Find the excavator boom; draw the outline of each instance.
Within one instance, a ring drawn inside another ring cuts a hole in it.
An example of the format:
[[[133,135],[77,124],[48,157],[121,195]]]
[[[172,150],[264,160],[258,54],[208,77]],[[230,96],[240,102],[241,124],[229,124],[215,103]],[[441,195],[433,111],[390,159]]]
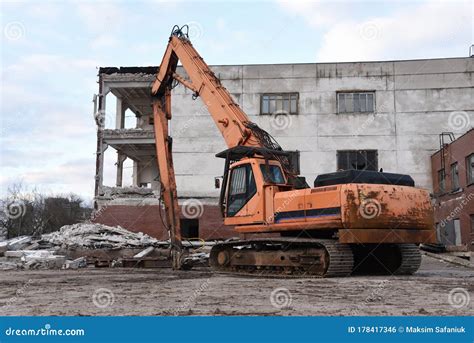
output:
[[[172,154],[172,139],[169,135],[168,122],[172,118],[171,109],[171,90],[175,81],[192,90],[194,98],[200,97],[203,101],[229,148],[240,146],[248,147],[282,149],[270,137],[267,133],[252,123],[202,58],[194,48],[183,28],[175,26],[172,31],[167,47],[151,90],[153,98],[153,110],[156,150],[161,186],[161,199],[165,208],[166,223],[172,243],[173,265],[177,269],[183,262],[179,261],[182,249],[180,230],[179,210]],[[176,73],[178,61],[181,61],[183,68],[189,76],[189,80]]]

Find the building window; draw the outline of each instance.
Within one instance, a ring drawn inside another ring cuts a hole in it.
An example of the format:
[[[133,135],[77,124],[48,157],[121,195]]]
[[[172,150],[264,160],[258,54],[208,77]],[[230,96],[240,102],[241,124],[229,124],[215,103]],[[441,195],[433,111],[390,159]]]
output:
[[[438,179],[439,193],[445,193],[446,190],[445,183],[446,176],[445,171],[444,169],[438,171]]]
[[[298,103],[299,93],[280,93],[278,94],[263,94],[261,97],[261,114],[287,113],[292,114],[298,114]]]
[[[459,182],[459,175],[458,164],[457,162],[451,165],[451,189],[452,191],[456,191],[459,190],[460,187]]]
[[[474,154],[470,154],[466,159],[466,164],[467,180],[467,184],[471,184],[474,183]]]
[[[338,92],[337,97],[338,113],[373,113],[375,110],[375,92]]]
[[[377,150],[344,150],[342,151],[337,151],[337,166],[338,170],[346,170],[350,169],[361,170],[367,170],[378,171],[378,154]]]

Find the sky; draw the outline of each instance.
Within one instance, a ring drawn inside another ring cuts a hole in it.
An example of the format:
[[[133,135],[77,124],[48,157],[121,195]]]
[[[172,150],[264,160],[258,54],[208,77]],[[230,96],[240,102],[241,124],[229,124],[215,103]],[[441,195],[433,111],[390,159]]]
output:
[[[468,56],[469,46],[474,43],[474,1],[242,1],[238,2],[158,1],[4,1],[0,2],[0,24],[1,28],[0,61],[1,76],[0,91],[0,196],[4,196],[11,184],[21,182],[28,188],[35,188],[47,194],[77,193],[89,201],[93,196],[95,167],[96,129],[93,117],[92,95],[98,92],[97,71],[100,66],[148,66],[160,63],[171,29],[175,24],[189,24],[192,43],[209,64],[247,64],[361,61],[452,57]],[[112,177],[113,169],[108,168],[106,178]]]

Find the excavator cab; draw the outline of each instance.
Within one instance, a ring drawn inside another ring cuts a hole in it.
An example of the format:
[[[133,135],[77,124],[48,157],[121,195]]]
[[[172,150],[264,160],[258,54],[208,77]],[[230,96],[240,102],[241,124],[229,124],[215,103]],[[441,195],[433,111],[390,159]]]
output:
[[[223,184],[220,199],[221,212],[225,220],[226,225],[262,224],[266,222],[266,208],[265,204],[273,203],[273,197],[276,191],[291,189],[289,182],[279,158],[286,156],[286,152],[266,149],[240,146],[235,148],[229,149],[216,155],[226,159],[224,171]]]
[[[232,164],[229,170],[222,200],[223,215],[225,219],[225,223],[229,225],[256,224],[260,224],[265,222],[265,203],[273,202],[273,196],[274,192],[268,192],[267,189],[272,189],[287,188],[286,180],[280,164],[276,161],[266,161],[261,158],[250,158]]]

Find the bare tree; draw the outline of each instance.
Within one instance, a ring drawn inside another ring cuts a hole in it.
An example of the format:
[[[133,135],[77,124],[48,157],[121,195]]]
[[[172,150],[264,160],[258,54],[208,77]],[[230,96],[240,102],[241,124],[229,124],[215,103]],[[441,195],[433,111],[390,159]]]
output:
[[[71,193],[67,195],[49,196],[42,195],[36,188],[28,192],[22,183],[15,183],[9,187],[7,196],[0,200],[0,227],[6,228],[7,238],[16,237],[22,235],[39,235],[57,230],[64,225],[73,224],[85,219],[90,210],[81,206],[83,201],[78,195]]]

